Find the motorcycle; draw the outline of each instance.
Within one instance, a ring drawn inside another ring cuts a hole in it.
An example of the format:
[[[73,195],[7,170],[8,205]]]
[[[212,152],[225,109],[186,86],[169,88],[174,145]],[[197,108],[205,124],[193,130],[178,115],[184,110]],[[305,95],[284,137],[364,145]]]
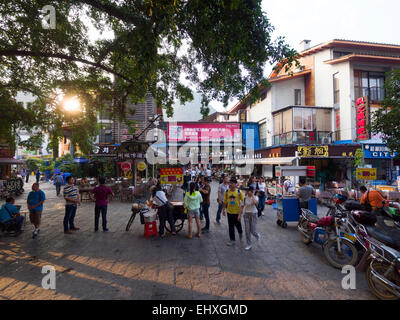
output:
[[[330,210],[328,212],[327,216],[323,218],[319,218],[310,211],[310,210],[302,208],[301,211],[301,216],[298,225],[298,229],[302,236],[302,240],[307,246],[313,242],[320,244],[329,263],[336,268],[342,268],[346,265],[355,265],[358,259],[358,251],[356,247],[356,238],[354,234],[346,231],[345,227],[346,223],[346,220],[341,211],[337,210],[336,206],[326,204]]]
[[[382,300],[396,300],[400,299],[400,252],[388,246],[373,238],[368,238],[367,241],[369,249],[365,253],[360,263],[356,269],[359,271],[366,271],[366,280],[370,289],[375,296]]]

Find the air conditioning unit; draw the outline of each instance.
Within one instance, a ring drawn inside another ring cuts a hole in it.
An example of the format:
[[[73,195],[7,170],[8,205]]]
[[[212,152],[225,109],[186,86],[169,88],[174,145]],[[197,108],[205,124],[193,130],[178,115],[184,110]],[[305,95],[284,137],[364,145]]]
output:
[[[322,140],[322,144],[330,144],[332,141],[331,137],[323,137]]]

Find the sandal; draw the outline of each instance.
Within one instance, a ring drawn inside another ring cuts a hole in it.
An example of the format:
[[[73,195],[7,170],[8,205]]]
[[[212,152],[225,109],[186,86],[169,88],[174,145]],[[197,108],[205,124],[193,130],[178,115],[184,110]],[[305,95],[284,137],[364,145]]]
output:
[[[192,236],[191,235],[187,235],[186,238],[188,239],[192,239]]]

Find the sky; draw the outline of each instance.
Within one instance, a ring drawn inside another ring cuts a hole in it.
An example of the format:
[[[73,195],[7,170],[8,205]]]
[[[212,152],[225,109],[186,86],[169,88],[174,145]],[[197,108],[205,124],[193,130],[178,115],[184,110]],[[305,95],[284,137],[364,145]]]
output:
[[[310,40],[312,46],[335,39],[342,39],[394,44],[400,44],[400,0],[302,0],[263,0],[262,5],[263,10],[274,27],[273,39],[279,36],[284,36],[287,42],[292,48],[299,50],[301,41],[305,39]],[[225,111],[221,104],[212,101],[213,107],[219,111]],[[264,74],[268,75],[273,67],[267,66]],[[233,107],[237,100],[229,103],[228,110]]]

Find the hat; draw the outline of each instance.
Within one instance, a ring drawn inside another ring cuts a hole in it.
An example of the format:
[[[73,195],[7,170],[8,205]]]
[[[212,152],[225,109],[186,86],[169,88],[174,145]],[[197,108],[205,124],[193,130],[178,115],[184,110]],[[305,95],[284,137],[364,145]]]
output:
[[[235,178],[231,178],[230,181],[231,183],[235,183],[236,184],[237,183],[237,179]]]

